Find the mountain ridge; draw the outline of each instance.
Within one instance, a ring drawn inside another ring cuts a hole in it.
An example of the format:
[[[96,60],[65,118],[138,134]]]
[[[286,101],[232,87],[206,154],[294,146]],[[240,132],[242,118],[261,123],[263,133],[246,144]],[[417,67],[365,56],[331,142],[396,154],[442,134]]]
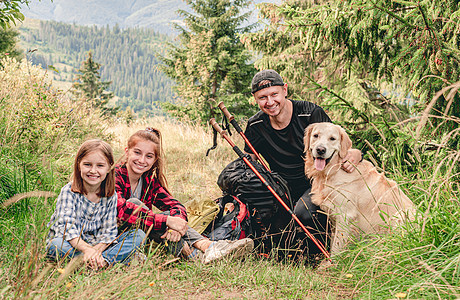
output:
[[[129,27],[146,27],[153,28],[160,33],[174,35],[173,23],[178,23],[182,25],[182,19],[177,15],[177,10],[189,10],[187,4],[182,0],[90,0],[55,0],[51,2],[50,0],[31,0],[28,7],[23,7],[22,11],[25,16],[32,19],[49,20],[68,23],[73,23],[81,25],[113,26],[117,24],[122,28]],[[278,1],[255,0],[247,10],[253,12],[249,24],[257,22],[256,10],[253,5],[262,2],[280,2]]]

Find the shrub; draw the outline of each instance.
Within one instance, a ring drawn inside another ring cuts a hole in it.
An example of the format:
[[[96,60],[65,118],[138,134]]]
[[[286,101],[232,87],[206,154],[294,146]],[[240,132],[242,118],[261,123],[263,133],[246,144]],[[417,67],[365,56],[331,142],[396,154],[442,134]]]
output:
[[[79,144],[87,138],[99,137],[105,139],[109,137],[104,135],[104,126],[98,110],[89,110],[84,103],[70,100],[62,91],[52,88],[48,80],[47,75],[41,67],[34,66],[26,60],[20,62],[10,58],[6,58],[1,61],[0,78],[0,132],[1,156],[22,166],[26,173],[41,167],[45,167],[49,169],[54,169],[56,175],[63,179],[70,173],[68,166]]]

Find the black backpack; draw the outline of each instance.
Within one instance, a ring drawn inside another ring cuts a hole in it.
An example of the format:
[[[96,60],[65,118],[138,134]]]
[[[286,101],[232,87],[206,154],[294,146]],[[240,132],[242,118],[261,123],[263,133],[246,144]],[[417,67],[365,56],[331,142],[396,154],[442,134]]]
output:
[[[217,183],[224,193],[235,196],[249,206],[250,215],[258,214],[263,223],[272,217],[280,208],[279,202],[246,163],[240,157],[227,165],[219,175]],[[275,172],[268,172],[260,163],[253,161],[248,154],[246,157],[267,182],[288,206],[293,210],[293,204],[291,203],[289,189],[285,180]]]
[[[213,221],[208,226],[203,233],[206,236],[212,241],[223,240],[236,240],[244,238],[250,234],[249,212],[248,211],[247,206],[236,197],[229,195],[225,195],[215,200],[217,201],[219,208],[219,212]],[[226,205],[230,203],[233,204],[232,209],[227,211]]]

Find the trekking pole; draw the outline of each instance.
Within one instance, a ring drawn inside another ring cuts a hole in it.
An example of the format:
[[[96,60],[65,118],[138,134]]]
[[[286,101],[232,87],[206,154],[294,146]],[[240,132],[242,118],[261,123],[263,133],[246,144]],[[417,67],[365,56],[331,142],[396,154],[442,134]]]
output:
[[[230,114],[230,113],[222,101],[218,104],[218,106],[224,114],[225,116],[233,126],[237,132],[241,135],[247,145],[248,145],[252,152],[257,158],[266,170],[270,172],[270,170],[259,154],[254,148],[245,135],[243,131],[235,119],[233,115]]]
[[[312,241],[314,242],[321,252],[325,255],[328,260],[332,261],[329,254],[322,243],[315,238],[308,230],[298,218],[290,208],[286,204],[270,185],[265,179],[255,168],[242,151],[238,147],[230,138],[227,134],[226,131],[221,128],[214,118],[211,118],[209,122],[214,129],[231,145],[233,149],[237,154],[249,167],[273,195],[286,210],[290,213],[292,217],[298,224]]]

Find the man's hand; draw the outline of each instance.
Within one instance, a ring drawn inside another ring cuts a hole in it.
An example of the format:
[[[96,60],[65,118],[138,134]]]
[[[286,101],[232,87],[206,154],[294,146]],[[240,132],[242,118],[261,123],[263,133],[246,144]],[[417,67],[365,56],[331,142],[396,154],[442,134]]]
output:
[[[353,172],[355,168],[354,169],[354,165],[356,165],[361,161],[362,155],[361,151],[358,149],[350,149],[345,157],[342,162],[342,169],[349,173]]]

